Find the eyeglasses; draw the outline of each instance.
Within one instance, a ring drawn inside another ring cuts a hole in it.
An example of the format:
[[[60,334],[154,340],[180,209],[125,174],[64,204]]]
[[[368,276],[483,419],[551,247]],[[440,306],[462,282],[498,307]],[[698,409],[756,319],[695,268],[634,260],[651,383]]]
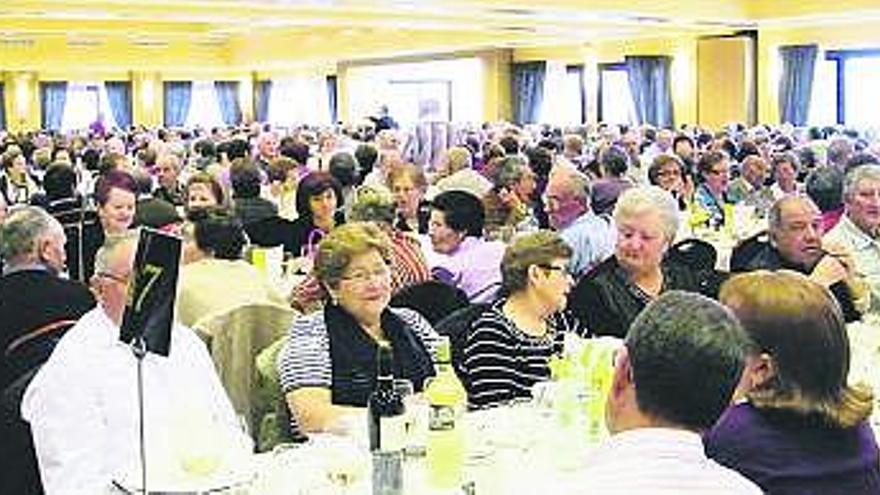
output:
[[[550,264],[539,264],[535,266],[537,266],[540,268],[552,271],[556,271],[564,273],[567,273],[567,267],[565,266],[558,266]]]
[[[342,277],[342,280],[348,281],[355,284],[365,284],[371,280],[378,278],[384,280],[390,276],[391,272],[389,268],[386,265],[385,267],[370,271],[368,270],[358,270]]]
[[[122,275],[116,274],[109,272],[99,272],[94,275],[99,277],[106,278],[119,283],[124,284],[128,284],[131,277],[131,273],[130,272],[126,274]]]

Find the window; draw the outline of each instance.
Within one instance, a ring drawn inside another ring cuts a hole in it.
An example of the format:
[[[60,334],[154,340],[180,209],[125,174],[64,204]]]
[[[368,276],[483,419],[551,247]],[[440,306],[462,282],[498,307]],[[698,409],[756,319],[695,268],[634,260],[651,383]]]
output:
[[[192,86],[192,92],[190,105],[185,124],[186,127],[198,127],[207,128],[220,127],[224,125],[213,81],[193,81]]]
[[[61,130],[65,131],[85,129],[94,122],[101,118],[108,129],[116,126],[103,83],[89,82],[70,82],[67,87]]]
[[[330,104],[326,77],[322,75],[304,75],[296,77],[284,78],[273,80],[270,96],[268,121],[276,125],[291,126],[306,124],[317,124],[326,125],[331,123]]]
[[[481,61],[477,57],[402,64],[375,65],[350,67],[346,81],[349,98],[348,120],[358,121],[375,114],[381,105],[387,105],[393,118],[403,126],[416,123],[421,115],[428,120],[433,115],[459,122],[483,122],[483,70]],[[420,109],[420,101],[424,102],[424,107]],[[448,90],[448,98],[443,96]]]
[[[544,85],[544,90],[539,122],[557,125],[569,125],[583,123],[585,119],[583,69],[582,65],[565,66],[564,64],[551,61],[548,61]]]
[[[880,83],[880,49],[867,49],[863,50],[849,50],[827,51],[825,59],[836,65],[836,122],[861,130],[872,130],[880,129],[880,116],[876,115],[876,110],[880,105],[880,96],[875,89]]]
[[[836,123],[836,103],[837,83],[836,78],[837,62],[820,59],[816,61],[810,106],[808,120],[808,124],[812,126],[826,126]]]
[[[637,118],[634,103],[628,80],[628,75],[625,65],[621,64],[600,64],[599,97],[598,115],[601,122],[619,124],[637,124]]]
[[[880,92],[876,91],[880,83],[880,57],[861,57],[847,60],[845,64],[845,82],[844,86],[845,102],[845,125],[861,129],[880,128],[880,116],[877,111],[880,107]]]

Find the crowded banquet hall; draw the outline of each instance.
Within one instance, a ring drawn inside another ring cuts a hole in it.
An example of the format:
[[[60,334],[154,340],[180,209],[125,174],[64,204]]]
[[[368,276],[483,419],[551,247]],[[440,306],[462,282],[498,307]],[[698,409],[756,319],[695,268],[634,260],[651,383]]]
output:
[[[775,494],[880,495],[880,45],[880,4],[875,0],[546,0],[2,0],[0,9],[0,495],[224,494],[228,495]]]

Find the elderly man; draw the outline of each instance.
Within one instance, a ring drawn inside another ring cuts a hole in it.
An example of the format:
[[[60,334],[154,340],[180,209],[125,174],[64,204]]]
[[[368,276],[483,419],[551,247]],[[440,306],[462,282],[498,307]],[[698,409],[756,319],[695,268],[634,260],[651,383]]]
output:
[[[861,318],[858,307],[866,307],[869,294],[866,286],[855,274],[852,259],[842,247],[822,243],[822,223],[821,212],[809,198],[798,196],[787,196],[774,203],[768,214],[770,242],[757,247],[748,255],[739,255],[744,247],[735,248],[732,258],[731,271],[749,271],[761,269],[791,269],[807,275],[814,281],[830,289],[835,296],[847,322]],[[733,259],[741,260],[734,264]]]
[[[585,471],[578,474],[579,483],[576,492],[594,494],[760,494],[760,489],[741,475],[708,459],[704,453],[701,434],[711,428],[730,403],[744,366],[749,339],[732,313],[714,301],[696,294],[672,291],[662,295],[644,310],[631,326],[621,350],[616,356],[611,387],[606,404],[606,422],[612,436],[591,455]]]
[[[586,177],[572,168],[558,165],[551,173],[545,193],[545,207],[551,227],[559,232],[564,241],[572,248],[573,253],[569,263],[569,271],[576,280],[613,253],[616,239],[616,234],[609,220],[595,215],[590,208],[590,187]]]
[[[856,272],[865,277],[871,291],[870,304],[872,311],[880,310],[880,244],[877,239],[880,234],[880,165],[864,165],[850,171],[846,176],[843,187],[845,214],[833,229],[828,232],[823,239],[826,243],[842,246],[852,254]]]
[[[131,280],[138,233],[131,231],[125,234],[108,238],[96,257],[92,286],[100,305],[84,315],[67,333],[25,391],[21,408],[22,416],[30,424],[43,484],[47,494],[86,494],[105,493],[113,479],[138,465],[138,435],[137,364],[128,345],[117,340],[127,298],[127,283]],[[234,413],[203,343],[189,328],[176,326],[171,333],[170,353],[168,358],[148,353],[143,362],[147,462],[153,475],[161,479],[171,479],[195,459],[215,465],[231,459],[213,456],[225,455],[230,446],[244,444]],[[241,453],[233,447],[229,452]]]
[[[156,166],[158,186],[154,192],[154,196],[175,206],[183,206],[185,201],[185,191],[183,186],[179,181],[181,166],[180,158],[176,155],[171,153],[167,153],[158,157]]]
[[[769,173],[770,168],[766,160],[756,155],[750,155],[743,160],[741,167],[741,175],[729,183],[727,194],[727,199],[734,204],[742,202],[749,205],[753,205],[762,213],[766,213],[773,201],[773,195],[769,188],[764,185]]]
[[[442,193],[435,197],[431,205],[429,228],[430,248],[423,248],[428,265],[435,277],[463,290],[472,302],[488,302],[494,299],[501,282],[500,264],[505,248],[503,243],[495,241],[486,241],[483,237],[485,214],[481,201],[470,193],[455,190]]]
[[[538,222],[532,214],[531,207],[536,186],[536,176],[522,155],[510,155],[500,160],[498,164],[493,168],[491,176],[493,187],[482,199],[486,215],[486,235],[491,238],[507,241],[515,231],[529,231],[538,229]]]
[[[0,227],[0,252],[5,262],[3,275],[0,279],[0,365],[0,384],[3,388],[16,378],[18,374],[42,363],[54,348],[55,339],[48,339],[39,332],[51,324],[68,320],[76,320],[94,306],[94,299],[88,289],[82,284],[64,279],[59,276],[63,271],[66,259],[65,248],[66,238],[62,227],[57,220],[40,208],[34,207],[22,207],[12,211]],[[26,359],[24,363],[16,358],[16,353],[39,346],[40,352],[26,354],[38,360]]]
[[[279,156],[279,143],[278,136],[273,132],[263,132],[258,136],[256,144],[256,156],[254,157],[255,161],[262,171],[266,171],[268,168],[271,162]]]

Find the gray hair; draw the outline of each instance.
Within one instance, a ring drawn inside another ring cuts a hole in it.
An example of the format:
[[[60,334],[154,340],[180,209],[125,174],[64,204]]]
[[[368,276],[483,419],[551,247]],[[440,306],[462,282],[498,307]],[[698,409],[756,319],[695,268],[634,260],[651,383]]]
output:
[[[107,236],[103,244],[95,256],[94,269],[94,274],[108,273],[113,260],[119,250],[124,246],[130,243],[137,243],[139,238],[139,229],[132,229],[121,233]]]
[[[784,207],[790,203],[805,202],[815,206],[815,203],[810,198],[802,196],[791,195],[787,196],[784,196],[773,203],[768,212],[768,232],[772,235],[781,229],[782,225],[782,211]]]
[[[657,186],[638,186],[625,190],[618,199],[614,209],[613,216],[615,223],[619,223],[625,219],[640,215],[649,212],[658,212],[662,218],[664,235],[671,243],[677,235],[680,222],[680,216],[677,202],[671,193]]]
[[[511,155],[504,158],[498,163],[493,172],[491,178],[493,184],[498,188],[507,188],[517,183],[526,173],[528,165],[524,157],[517,155]]]
[[[873,180],[880,181],[880,165],[872,164],[865,164],[850,170],[845,177],[843,185],[843,194],[846,201],[849,202],[859,185],[864,180]]]
[[[397,207],[394,196],[386,187],[377,185],[367,185],[357,188],[356,197],[352,205],[349,220],[356,222],[376,222],[389,224],[393,224],[397,213]]]
[[[28,257],[33,255],[39,239],[55,230],[61,231],[62,227],[58,221],[43,209],[35,206],[22,206],[13,208],[0,226],[0,253],[9,265],[32,262]]]
[[[556,183],[562,182],[563,186],[562,190],[577,199],[588,205],[592,194],[592,187],[588,177],[574,168],[574,166],[565,165],[554,168],[551,172],[550,181]]]

